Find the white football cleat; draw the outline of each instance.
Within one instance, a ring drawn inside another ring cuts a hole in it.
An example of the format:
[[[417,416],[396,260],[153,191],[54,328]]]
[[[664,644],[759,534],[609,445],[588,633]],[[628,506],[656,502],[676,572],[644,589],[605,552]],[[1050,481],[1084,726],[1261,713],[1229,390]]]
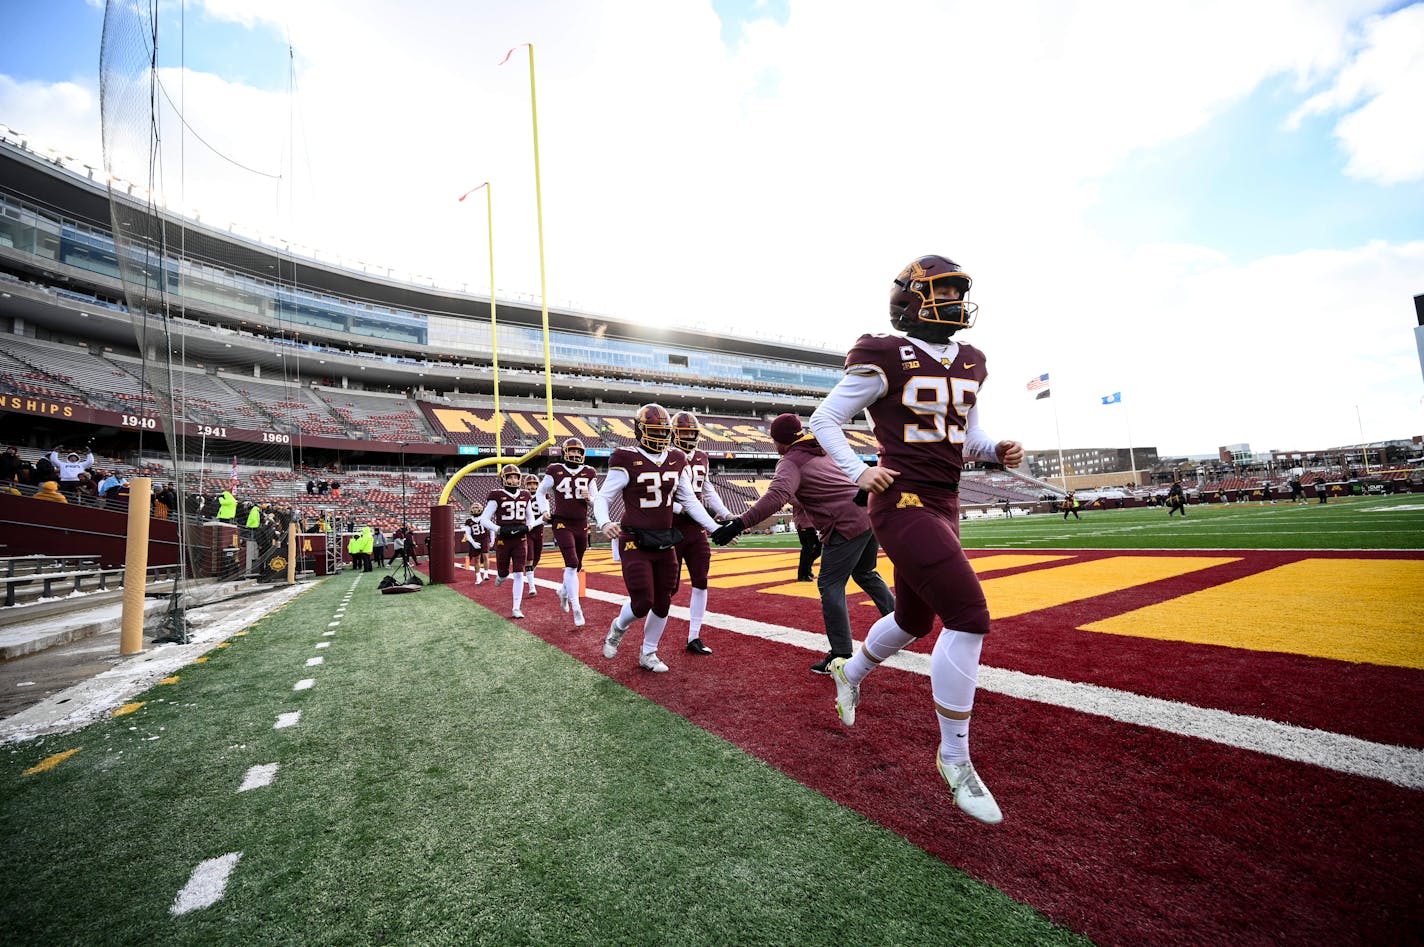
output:
[[[957,806],[971,817],[985,824],[994,825],[1003,821],[1002,813],[992,795],[979,777],[971,762],[952,764],[945,763],[937,750],[936,761],[939,772],[951,789]]]
[[[573,614],[573,623],[575,627],[581,627],[585,625],[584,615],[580,609],[574,609]]]
[[[657,673],[665,673],[669,671],[669,667],[662,661],[656,652],[650,652],[652,653],[640,654],[639,661],[639,666],[643,669]]]
[[[526,572],[525,577],[526,594],[532,597],[537,596],[537,589],[534,583],[532,573]]]
[[[854,725],[856,708],[860,698],[860,685],[850,683],[843,673],[847,658],[835,658],[829,665],[830,674],[837,688],[836,710],[844,725],[849,727]]]
[[[476,572],[475,582],[477,585],[480,584],[484,581],[484,576],[483,571]]]
[[[571,603],[563,587],[561,586],[556,590],[561,610],[565,612],[569,612],[571,608]]]
[[[610,624],[609,633],[605,640],[603,647],[603,656],[607,659],[612,659],[616,657],[621,640],[627,629],[617,629],[616,618]]]
[[[515,619],[522,619],[525,617],[522,611],[516,608],[512,612],[511,617]]]

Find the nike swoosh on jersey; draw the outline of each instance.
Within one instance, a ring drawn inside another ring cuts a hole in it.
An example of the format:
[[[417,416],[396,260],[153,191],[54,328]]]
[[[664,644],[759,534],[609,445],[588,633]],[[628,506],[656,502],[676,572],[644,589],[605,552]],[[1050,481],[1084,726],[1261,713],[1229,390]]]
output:
[[[966,370],[969,370],[975,367],[978,363],[962,363],[962,367]]]

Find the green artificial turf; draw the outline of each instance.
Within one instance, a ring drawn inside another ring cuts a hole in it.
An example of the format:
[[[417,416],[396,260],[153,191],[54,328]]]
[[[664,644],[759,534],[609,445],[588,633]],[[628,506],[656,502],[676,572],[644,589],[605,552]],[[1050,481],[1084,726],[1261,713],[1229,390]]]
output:
[[[963,520],[960,537],[965,548],[1094,549],[1424,549],[1424,495],[1403,495],[1338,499],[1325,504],[1217,504],[1189,506],[1187,517],[1171,516],[1162,508],[1079,510],[1080,518],[1064,520],[1061,513]],[[743,535],[738,541],[740,546],[778,548],[798,546],[795,534]]]
[[[0,780],[0,929],[9,944],[948,944],[1082,943],[1079,937],[781,774],[445,588],[382,597],[366,576],[336,636],[321,637],[352,576],[327,579],[170,684],[150,689],[141,710],[70,734],[8,747]],[[169,906],[200,860],[242,851],[223,901],[190,914],[171,917]],[[249,766],[280,763],[272,786],[236,793]],[[82,751],[48,772],[24,777],[23,771],[51,754],[75,747]],[[295,728],[272,729],[279,713],[302,712]],[[306,676],[318,681],[310,691],[291,690]],[[318,653],[328,660],[318,668],[303,663]]]

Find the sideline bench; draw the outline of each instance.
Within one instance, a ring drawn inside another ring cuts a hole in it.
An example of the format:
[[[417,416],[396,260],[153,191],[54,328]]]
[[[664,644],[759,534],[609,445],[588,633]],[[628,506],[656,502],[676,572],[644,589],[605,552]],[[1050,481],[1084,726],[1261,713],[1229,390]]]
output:
[[[122,587],[126,570],[122,567],[100,568],[98,556],[27,556],[4,560],[3,574],[0,578],[5,584],[5,607],[16,606],[19,589],[36,584],[39,590],[38,598],[48,598],[56,595],[56,583],[72,583],[62,590],[69,593],[85,591],[86,580],[92,580],[93,586],[87,591],[107,591],[112,580],[117,579],[116,587]],[[162,579],[177,572],[176,565],[149,566],[146,577],[147,581]]]

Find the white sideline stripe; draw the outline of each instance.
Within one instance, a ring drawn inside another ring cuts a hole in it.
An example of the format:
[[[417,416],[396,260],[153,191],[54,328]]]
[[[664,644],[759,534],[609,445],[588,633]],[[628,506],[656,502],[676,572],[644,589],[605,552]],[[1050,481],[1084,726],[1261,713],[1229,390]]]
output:
[[[291,727],[297,725],[301,715],[300,711],[279,714],[273,729],[279,729]]]
[[[320,665],[324,663],[324,659],[321,655],[307,659],[305,663],[307,667]]]
[[[1405,788],[1424,789],[1424,750],[1378,743],[1342,734],[1141,695],[1122,690],[986,666],[979,667],[979,688],[1020,699],[1035,701],[1189,737],[1193,737],[1345,773],[1381,779]],[[821,654],[826,651],[826,636],[736,616],[707,612],[702,624],[741,634],[779,642]],[[903,651],[885,662],[886,666],[928,677],[931,655]],[[627,596],[589,589],[585,597],[620,604]],[[687,607],[672,606],[672,617],[688,619]]]
[[[329,630],[322,633],[324,637],[334,636],[337,632],[334,630]]]
[[[170,909],[172,915],[177,916],[212,905],[223,897],[229,876],[242,856],[242,852],[234,852],[200,862],[194,869],[188,881],[178,893]]]
[[[248,770],[237,792],[242,792],[270,785],[273,781],[279,766],[278,762],[266,764],[255,765]]]
[[[314,686],[315,680],[309,678],[300,680],[294,685],[293,690],[298,691],[309,689]]]
[[[337,627],[342,623],[338,620],[336,621],[329,622],[328,626],[329,628],[333,627]]]
[[[315,648],[320,649],[328,648],[330,646],[330,642],[320,642],[315,644]]]

